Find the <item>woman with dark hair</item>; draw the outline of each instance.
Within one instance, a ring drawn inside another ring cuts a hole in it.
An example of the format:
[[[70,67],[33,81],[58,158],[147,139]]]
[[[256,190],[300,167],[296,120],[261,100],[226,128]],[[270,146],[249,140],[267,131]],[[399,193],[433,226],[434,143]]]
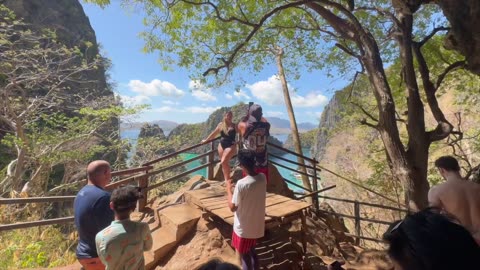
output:
[[[233,114],[231,111],[227,111],[224,115],[222,122],[218,124],[215,130],[205,139],[200,142],[204,143],[214,138],[219,134],[221,135],[220,143],[218,146],[218,153],[220,158],[221,158],[220,162],[225,181],[229,180],[230,174],[230,159],[235,155],[237,151],[236,144],[236,134],[237,130],[236,125],[233,121]]]
[[[464,227],[455,223],[435,209],[429,208],[408,216],[404,220],[393,223],[384,235],[384,239],[389,244],[388,253],[394,264],[396,270],[447,270],[480,269],[480,248],[471,235]]]

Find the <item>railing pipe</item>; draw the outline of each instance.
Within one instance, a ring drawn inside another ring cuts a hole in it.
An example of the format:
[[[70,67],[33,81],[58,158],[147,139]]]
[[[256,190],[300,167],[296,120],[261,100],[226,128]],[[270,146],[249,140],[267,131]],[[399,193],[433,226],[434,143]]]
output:
[[[220,138],[221,137],[217,137],[217,138],[212,139],[203,143],[196,144],[192,146],[188,147],[185,148],[169,154],[163,156],[148,162],[144,163],[142,166],[152,165],[153,164],[163,160],[171,158],[178,155],[179,154],[183,153],[201,146],[207,143],[212,142]]]
[[[112,177],[127,175],[139,172],[147,171],[154,168],[151,166],[143,166],[145,167],[140,167],[129,169],[128,169],[123,170],[115,171],[111,173]]]
[[[318,197],[314,195],[318,195],[316,194],[327,191],[336,187],[336,185],[331,185],[333,186],[330,186],[326,188],[312,192],[304,195],[300,197],[297,197],[297,199],[303,199],[303,198],[312,196],[312,198]]]
[[[206,164],[199,166],[172,177],[158,183],[151,185],[147,188],[147,190],[151,190],[167,183],[177,179],[177,178],[185,176],[191,173],[207,167],[211,164],[207,163]]]
[[[36,221],[24,222],[9,224],[4,224],[0,225],[0,231],[4,231],[24,228],[42,226],[47,225],[60,224],[69,223],[74,221],[74,217],[72,215],[71,217],[67,217],[51,219]]]
[[[302,167],[308,168],[314,170],[315,170],[316,167],[314,166],[305,165],[288,159],[282,157],[274,154],[269,153],[268,155],[272,157],[276,157],[274,158],[285,161]]]
[[[383,205],[370,203],[364,202],[358,202],[359,204],[373,207],[391,210],[394,211],[400,211],[406,213],[408,213],[408,210],[403,209],[389,206],[385,206]],[[319,195],[320,198],[324,198],[325,199],[338,201],[350,203],[354,203],[356,202],[355,200],[343,199],[332,197],[321,195]]]
[[[310,162],[311,164],[316,165],[318,162],[311,158],[306,157],[295,152],[282,147],[269,142],[267,142],[267,146],[268,145],[281,150],[287,153],[294,155],[298,157],[301,157],[306,160]]]
[[[148,186],[149,184],[148,169],[145,174],[141,176],[140,177],[138,181],[138,185],[140,188],[140,192],[142,196],[138,201],[138,209],[139,211],[143,211],[148,201]]]
[[[284,181],[292,185],[302,189],[309,192],[311,192],[313,191],[306,188],[291,181],[287,179],[283,178]]]
[[[270,160],[269,162],[277,166],[287,169],[291,171],[296,172],[300,174],[305,175],[311,177],[312,177],[314,176],[307,173],[305,173],[301,171],[299,171],[289,167]]]
[[[317,172],[316,166],[313,166],[313,174],[312,187],[314,191],[318,191]],[[320,209],[319,208],[319,201],[318,196],[313,196],[315,197],[312,197],[315,209],[316,210]],[[316,161],[315,157],[313,160],[316,162]]]
[[[179,162],[169,166],[161,168],[157,170],[152,171],[146,174],[147,177],[161,173],[172,169],[186,164],[191,162],[202,158],[211,154],[212,151],[209,151],[209,152],[199,155],[196,157],[183,161]]]
[[[215,165],[213,161],[214,161],[215,152],[214,145],[214,141],[211,141],[210,144],[210,149],[209,154],[207,158],[207,162],[209,165],[207,168],[207,178],[211,180],[214,178],[214,167]],[[226,177],[230,177],[228,176],[223,176]],[[220,159],[222,158],[220,157],[219,157]]]
[[[355,201],[354,204],[355,225],[355,232],[357,236],[361,236],[361,228],[360,209],[360,205],[358,201]],[[358,246],[360,243],[360,238],[356,238],[355,240],[355,244]]]
[[[9,204],[15,204],[34,203],[46,203],[51,202],[68,201],[72,201],[74,200],[76,196],[51,196],[49,197],[38,197],[20,198],[16,198],[0,199],[0,205]]]

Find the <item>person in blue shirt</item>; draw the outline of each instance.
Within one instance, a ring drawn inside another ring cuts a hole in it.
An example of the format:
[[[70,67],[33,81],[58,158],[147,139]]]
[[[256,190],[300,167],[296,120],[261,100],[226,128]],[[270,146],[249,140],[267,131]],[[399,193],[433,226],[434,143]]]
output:
[[[90,163],[87,167],[87,185],[82,188],[78,193],[74,202],[74,212],[75,226],[78,232],[79,240],[76,252],[76,257],[85,270],[103,270],[105,267],[98,257],[95,241],[95,235],[113,222],[114,214],[110,207],[110,193],[104,190],[105,186],[111,181],[111,171],[110,164],[106,161],[102,160],[98,160]]]

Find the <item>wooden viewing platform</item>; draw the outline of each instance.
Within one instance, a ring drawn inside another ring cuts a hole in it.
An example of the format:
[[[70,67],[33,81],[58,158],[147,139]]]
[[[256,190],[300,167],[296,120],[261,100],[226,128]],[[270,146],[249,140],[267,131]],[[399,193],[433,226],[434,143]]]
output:
[[[311,206],[311,204],[280,195],[271,193],[267,193],[266,198],[266,205],[265,228],[272,228],[281,224],[287,223],[297,219],[301,219],[302,225],[302,241],[303,251],[306,252],[305,228],[306,228],[305,210]],[[234,218],[234,213],[228,208],[226,191],[224,186],[220,183],[218,183],[204,189],[194,190],[185,192],[185,200],[189,203],[194,205],[203,211],[220,218],[229,224],[233,226]]]

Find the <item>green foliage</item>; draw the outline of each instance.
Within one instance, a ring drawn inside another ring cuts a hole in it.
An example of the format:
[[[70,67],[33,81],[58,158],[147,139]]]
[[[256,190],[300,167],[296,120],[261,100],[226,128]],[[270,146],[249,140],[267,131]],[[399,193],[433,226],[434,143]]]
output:
[[[26,268],[53,267],[65,265],[73,263],[76,259],[73,247],[75,242],[67,238],[61,231],[62,227],[46,227],[44,228],[34,228],[2,232],[0,235],[0,256],[3,258],[0,261],[0,269],[17,269]],[[68,226],[72,230],[73,226]]]

